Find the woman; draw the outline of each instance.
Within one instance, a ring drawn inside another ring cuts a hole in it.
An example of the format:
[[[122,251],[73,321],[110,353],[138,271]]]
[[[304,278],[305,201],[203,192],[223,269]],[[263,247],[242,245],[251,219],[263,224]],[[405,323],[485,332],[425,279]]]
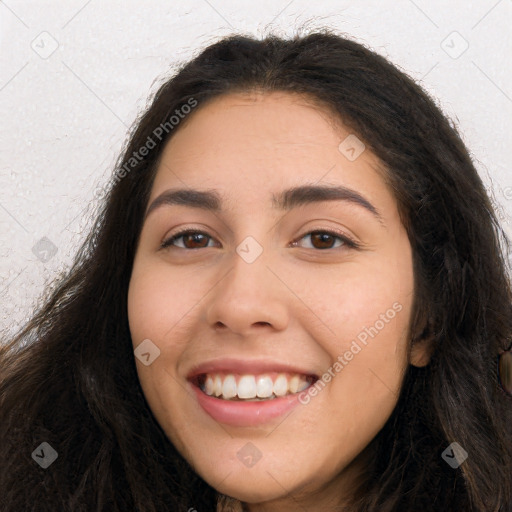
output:
[[[1,352],[0,390],[2,464],[0,486],[5,511],[35,510],[198,511],[226,510],[475,511],[512,511],[509,370],[512,323],[511,291],[500,241],[508,246],[481,181],[456,130],[418,86],[386,60],[344,37],[325,32],[292,39],[229,37],[209,47],[162,86],[133,131],[116,170],[101,213],[71,269],[27,326]]]

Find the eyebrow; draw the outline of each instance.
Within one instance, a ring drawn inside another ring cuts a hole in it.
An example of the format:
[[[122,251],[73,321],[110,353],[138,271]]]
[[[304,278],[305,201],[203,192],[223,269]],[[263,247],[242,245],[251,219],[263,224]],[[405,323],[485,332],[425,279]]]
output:
[[[384,224],[382,216],[376,207],[355,190],[342,186],[303,185],[288,189],[272,196],[272,208],[279,210],[287,210],[314,203],[328,201],[347,201],[360,206],[374,215],[382,225]],[[211,211],[215,213],[222,211],[222,198],[216,190],[201,190],[186,188],[188,189],[171,189],[167,190],[157,197],[147,209],[145,219],[155,210],[165,205],[179,205]]]

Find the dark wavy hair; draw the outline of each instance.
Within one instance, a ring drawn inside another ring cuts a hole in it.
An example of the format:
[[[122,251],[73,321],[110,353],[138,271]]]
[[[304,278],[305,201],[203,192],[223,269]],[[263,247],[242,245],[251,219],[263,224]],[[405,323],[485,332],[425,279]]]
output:
[[[387,60],[362,45],[327,29],[286,39],[270,35],[261,40],[238,35],[227,37],[207,47],[161,86],[131,132],[93,226],[69,270],[44,297],[30,321],[0,347],[0,507],[3,512],[38,511],[166,511],[214,511],[220,494],[195,473],[193,466],[180,455],[152,415],[139,384],[127,316],[127,291],[144,213],[160,156],[167,142],[183,123],[167,132],[150,152],[133,165],[132,157],[162,123],[193,98],[200,109],[207,101],[230,93],[253,91],[298,93],[331,111],[382,161],[386,182],[393,192],[413,250],[415,292],[410,343],[431,339],[432,357],[426,368],[408,367],[395,412],[372,442],[377,454],[353,498],[354,512],[436,511],[505,512],[512,511],[512,399],[499,385],[496,358],[510,347],[512,336],[512,293],[504,254],[510,245],[471,158],[456,129],[421,87]],[[45,440],[58,452],[58,459],[44,470],[30,456]],[[443,451],[454,441],[467,451],[468,459],[454,470],[442,458]]]

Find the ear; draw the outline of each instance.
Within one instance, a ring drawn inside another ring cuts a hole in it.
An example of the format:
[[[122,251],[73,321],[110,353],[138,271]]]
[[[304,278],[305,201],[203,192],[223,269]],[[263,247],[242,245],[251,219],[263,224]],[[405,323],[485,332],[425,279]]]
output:
[[[410,364],[417,367],[424,367],[428,365],[434,352],[434,341],[435,335],[431,330],[429,325],[427,325],[420,336],[412,340],[409,358]]]
[[[433,344],[431,339],[425,339],[421,340],[413,341],[410,353],[410,364],[417,367],[424,367],[428,365],[432,356],[433,350]]]

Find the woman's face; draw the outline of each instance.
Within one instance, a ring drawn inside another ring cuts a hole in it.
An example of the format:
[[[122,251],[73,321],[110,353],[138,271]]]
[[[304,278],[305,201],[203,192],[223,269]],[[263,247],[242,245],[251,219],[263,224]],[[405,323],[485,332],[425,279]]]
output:
[[[407,364],[425,365],[425,354],[416,350],[408,354],[409,333],[414,287],[411,247],[394,199],[377,170],[378,160],[348,129],[334,123],[328,115],[299,96],[283,93],[222,96],[194,112],[165,147],[152,190],[131,277],[128,304],[129,320],[139,378],[150,409],[172,442],[204,480],[221,492],[252,504],[251,510],[296,509],[298,502],[309,510],[338,503],[340,494],[349,493],[367,461],[365,450],[394,410]],[[178,235],[183,230],[199,232]]]

